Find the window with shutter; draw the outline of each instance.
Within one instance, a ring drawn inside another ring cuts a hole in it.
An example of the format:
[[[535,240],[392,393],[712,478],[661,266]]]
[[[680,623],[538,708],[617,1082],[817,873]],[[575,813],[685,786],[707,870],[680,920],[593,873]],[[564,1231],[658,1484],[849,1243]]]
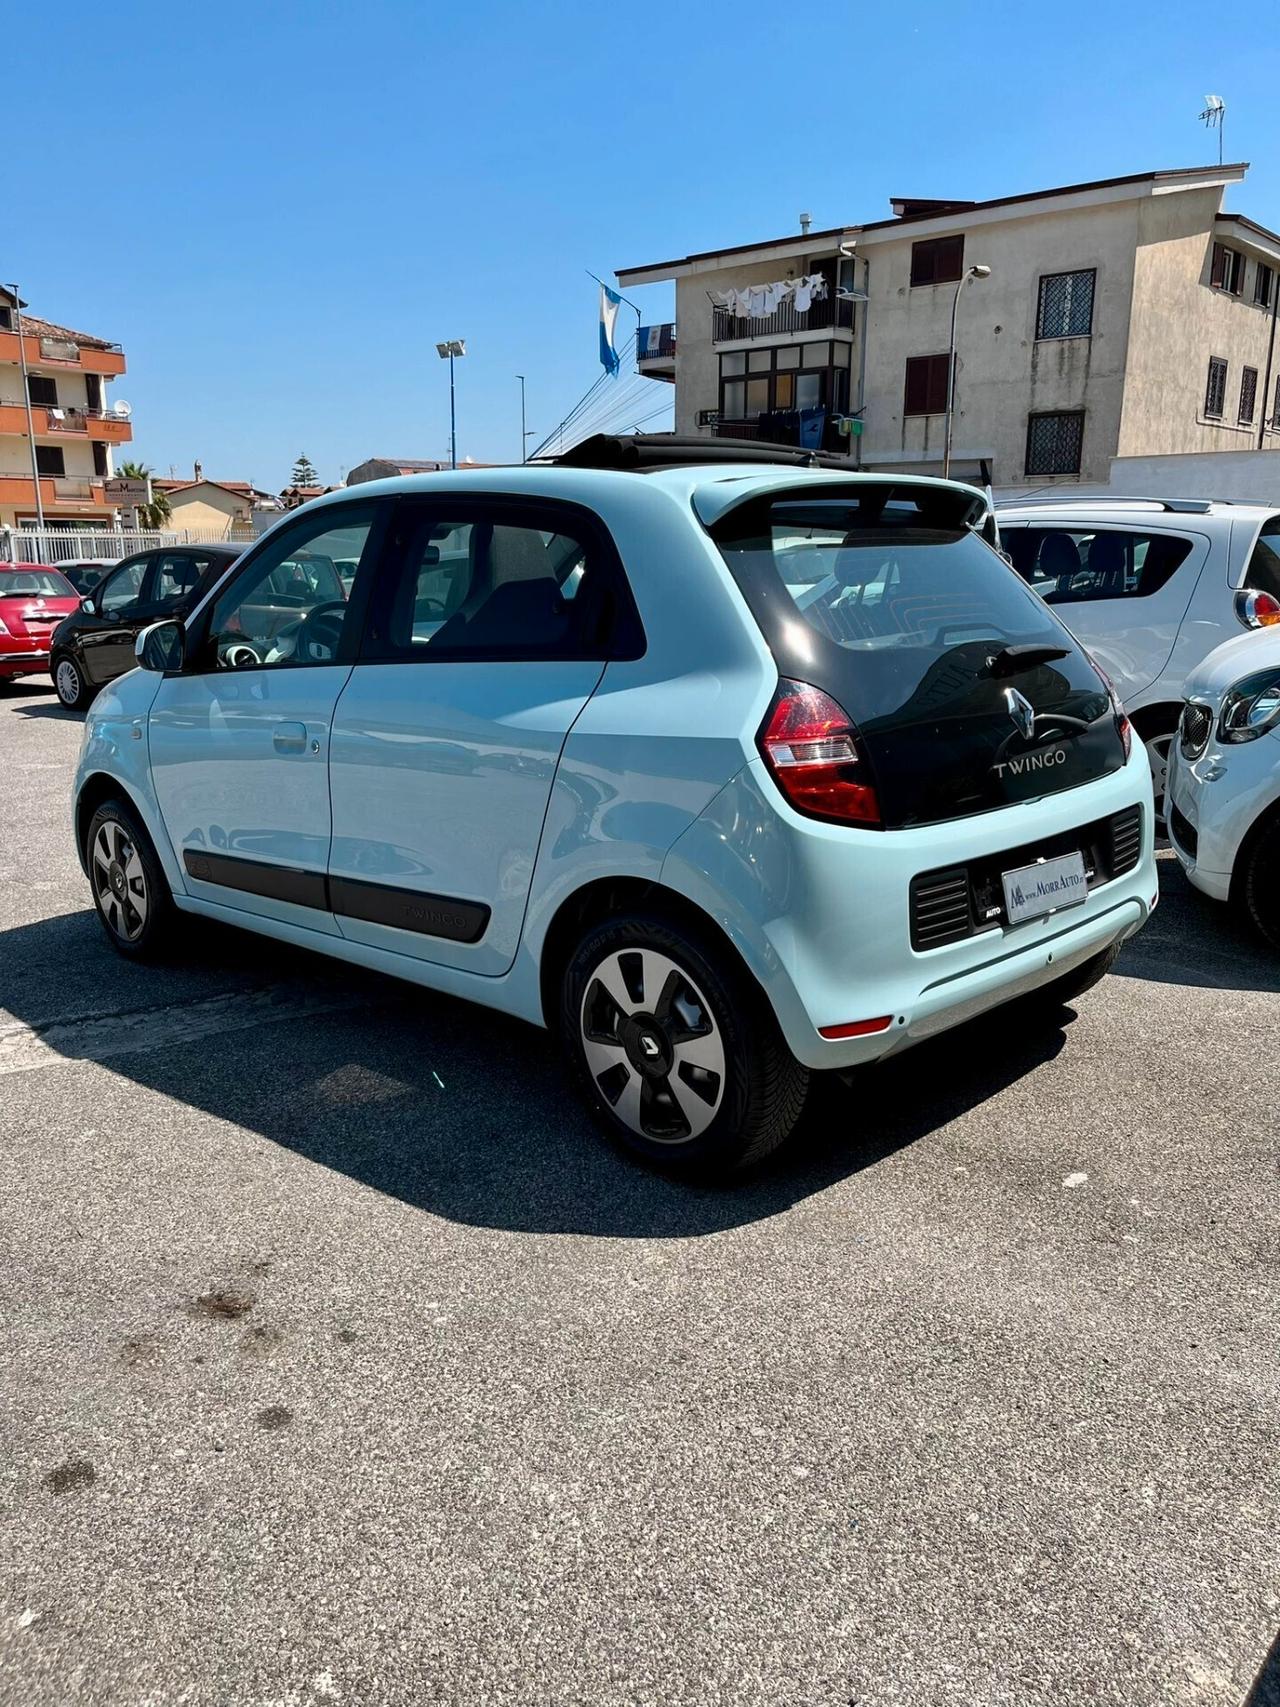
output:
[[[945,353],[907,358],[905,366],[904,417],[945,413],[947,403],[949,356]]]
[[[910,282],[913,287],[958,281],[963,271],[964,239],[962,235],[918,241],[912,245]]]

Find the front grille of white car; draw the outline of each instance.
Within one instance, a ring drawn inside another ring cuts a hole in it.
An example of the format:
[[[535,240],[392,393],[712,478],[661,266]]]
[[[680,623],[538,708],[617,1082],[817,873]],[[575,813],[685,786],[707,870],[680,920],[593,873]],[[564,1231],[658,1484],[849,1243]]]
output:
[[[1181,716],[1179,732],[1180,750],[1185,758],[1194,759],[1200,756],[1207,746],[1213,726],[1213,713],[1211,708],[1196,701],[1188,701],[1185,705]]]

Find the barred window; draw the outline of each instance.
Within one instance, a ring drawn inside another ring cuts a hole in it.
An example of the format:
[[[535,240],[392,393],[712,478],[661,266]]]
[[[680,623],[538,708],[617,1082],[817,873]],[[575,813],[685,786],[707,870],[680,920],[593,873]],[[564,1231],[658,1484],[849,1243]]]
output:
[[[1041,276],[1040,281],[1036,339],[1047,339],[1085,336],[1091,334],[1096,273],[1094,269]]]
[[[1079,474],[1081,467],[1084,418],[1084,411],[1033,414],[1028,417],[1026,475]]]
[[[1205,417],[1220,419],[1224,414],[1228,366],[1225,358],[1210,357],[1209,361],[1204,410]]]
[[[1256,368],[1245,366],[1242,372],[1238,419],[1240,424],[1250,424],[1254,420],[1258,374]]]
[[[1280,430],[1280,377],[1278,375],[1275,386],[1271,424],[1274,430]]]

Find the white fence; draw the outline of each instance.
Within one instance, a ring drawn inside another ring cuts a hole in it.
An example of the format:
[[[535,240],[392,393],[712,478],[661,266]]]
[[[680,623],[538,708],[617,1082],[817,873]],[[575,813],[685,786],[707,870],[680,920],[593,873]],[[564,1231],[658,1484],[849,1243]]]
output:
[[[157,546],[211,543],[250,543],[256,535],[251,529],[134,531],[103,530],[99,531],[65,528],[27,529],[0,528],[0,561],[55,564],[88,559],[119,560],[136,552]]]

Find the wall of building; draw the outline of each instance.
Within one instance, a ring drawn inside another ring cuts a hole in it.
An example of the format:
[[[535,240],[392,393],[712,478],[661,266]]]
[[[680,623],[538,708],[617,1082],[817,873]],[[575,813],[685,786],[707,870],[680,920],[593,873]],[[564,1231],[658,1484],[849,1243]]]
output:
[[[230,493],[220,492],[216,488],[204,487],[189,493],[170,493],[171,518],[168,525],[174,529],[191,530],[229,530],[232,525],[247,527],[250,523],[250,508]]]
[[[1109,489],[1120,494],[1173,498],[1231,499],[1280,505],[1280,448],[1260,451],[1235,451],[1123,457],[1113,459]]]
[[[38,445],[57,444],[63,449],[66,478],[95,478],[92,444],[82,435],[67,434],[48,438],[38,437]],[[30,442],[24,435],[0,435],[0,474],[31,477]]]
[[[958,316],[954,444],[956,457],[990,456],[995,484],[1007,485],[1024,477],[1028,414],[1034,411],[1086,409],[1082,475],[1062,477],[1105,481],[1119,438],[1137,226],[1135,202],[1127,201],[989,223],[966,233],[965,263],[991,266],[991,277],[965,284]],[[944,415],[905,417],[903,411],[906,358],[946,352],[955,283],[911,287],[911,248],[921,233],[909,226],[899,233],[867,233],[858,248],[870,265],[866,427],[863,440],[864,461],[888,463],[908,455],[928,462],[941,456]],[[1093,332],[1089,337],[1036,341],[1040,276],[1096,268]]]
[[[81,372],[72,368],[55,371],[32,369],[41,378],[54,380],[59,407],[85,409],[88,405],[87,377]],[[25,401],[21,369],[17,363],[0,363],[0,403],[19,404]],[[106,380],[102,382],[102,407],[110,407]]]
[[[1238,451],[1257,446],[1271,327],[1271,312],[1253,304],[1255,254],[1233,236],[1223,239],[1249,256],[1244,295],[1238,299],[1209,285],[1218,189],[1209,189],[1149,198],[1140,203],[1128,377],[1118,452],[1121,456]],[[1229,361],[1224,420],[1208,421],[1203,413],[1210,355]],[[1252,426],[1237,425],[1242,370],[1246,364],[1258,370],[1258,397]],[[1267,434],[1272,443],[1280,446],[1280,435]]]

